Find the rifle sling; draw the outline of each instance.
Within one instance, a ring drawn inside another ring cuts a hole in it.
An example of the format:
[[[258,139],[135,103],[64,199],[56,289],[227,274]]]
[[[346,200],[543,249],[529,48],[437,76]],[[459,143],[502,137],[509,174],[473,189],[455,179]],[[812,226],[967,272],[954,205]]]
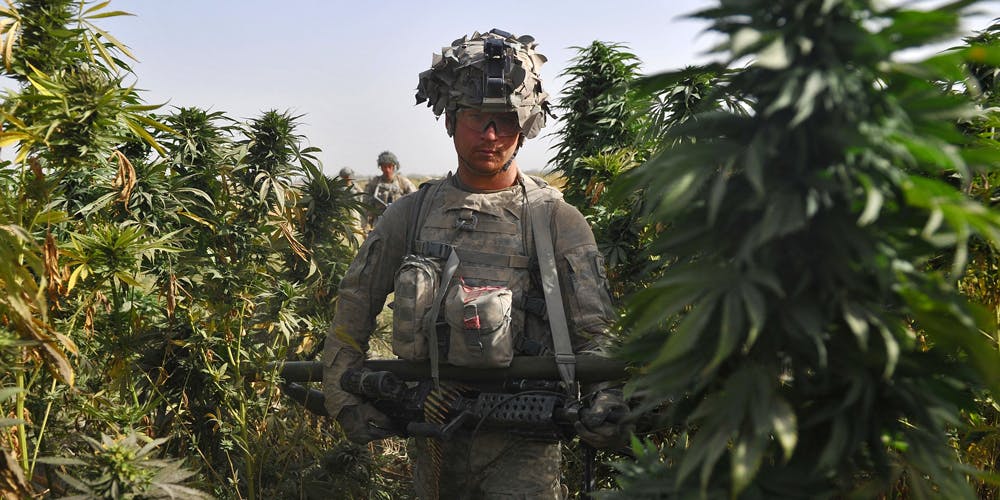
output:
[[[545,191],[529,176],[524,176],[526,193],[528,200],[532,228],[550,328],[552,336],[556,364],[561,378],[568,388],[573,387],[575,380],[575,360],[559,283],[550,225],[551,221],[552,199],[545,196]]]

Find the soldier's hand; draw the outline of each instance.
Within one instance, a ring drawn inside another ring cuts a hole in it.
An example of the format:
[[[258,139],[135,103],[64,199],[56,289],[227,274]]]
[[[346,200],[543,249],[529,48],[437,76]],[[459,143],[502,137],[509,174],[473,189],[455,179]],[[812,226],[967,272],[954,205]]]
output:
[[[347,438],[354,443],[363,444],[398,434],[395,430],[393,422],[384,414],[369,404],[360,404],[344,407],[340,412],[337,419]]]
[[[620,415],[628,411],[628,407],[623,398],[621,391],[616,389],[604,389],[595,394],[589,405],[579,410],[579,420],[573,424],[582,441],[596,448],[611,448],[623,445],[631,431],[631,426],[621,422],[609,420],[609,416],[613,413]]]

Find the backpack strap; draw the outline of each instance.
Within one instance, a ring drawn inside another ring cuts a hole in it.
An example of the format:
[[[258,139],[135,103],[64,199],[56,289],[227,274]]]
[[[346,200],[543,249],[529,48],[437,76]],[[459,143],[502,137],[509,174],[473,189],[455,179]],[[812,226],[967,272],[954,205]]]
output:
[[[435,389],[440,389],[439,376],[440,352],[438,344],[437,319],[445,295],[449,287],[450,281],[458,267],[460,262],[457,252],[452,247],[448,246],[448,255],[442,270],[439,285],[430,311],[424,318],[423,328],[427,334],[430,346],[429,350],[430,372]]]
[[[523,176],[540,273],[557,366],[562,381],[566,383],[568,390],[574,386],[575,378],[575,355],[573,351],[559,283],[550,225],[554,202],[561,198],[560,194],[532,177]]]
[[[415,242],[424,223],[429,209],[429,204],[425,203],[428,192],[433,189],[436,194],[440,188],[440,182],[430,181],[421,184],[416,194],[416,209],[411,212],[410,217],[410,224],[407,225],[406,232],[406,240],[405,254],[410,254],[414,252]]]
[[[438,344],[437,325],[437,319],[443,299],[451,279],[457,269],[460,262],[458,254],[450,245],[440,244],[435,252],[431,252],[417,241],[420,231],[423,226],[432,203],[427,202],[428,192],[432,190],[431,201],[436,196],[442,185],[446,180],[422,183],[417,193],[416,209],[411,212],[411,219],[406,231],[406,254],[410,254],[415,252],[423,254],[434,253],[434,257],[445,259],[438,287],[431,310],[424,319],[423,328],[428,337],[429,347],[429,357],[431,377],[435,388],[439,389],[439,375],[440,353]]]

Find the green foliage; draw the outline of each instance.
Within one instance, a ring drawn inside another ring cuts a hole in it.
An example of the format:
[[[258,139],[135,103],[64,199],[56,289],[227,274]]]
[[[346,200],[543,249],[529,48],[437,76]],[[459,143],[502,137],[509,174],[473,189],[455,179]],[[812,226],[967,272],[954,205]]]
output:
[[[13,194],[0,201],[0,367],[0,387],[16,391],[0,402],[0,412],[16,432],[0,434],[0,447],[28,476],[45,473],[55,486],[70,486],[83,495],[117,498],[194,495],[181,487],[194,479],[209,485],[223,498],[254,498],[282,491],[297,497],[302,489],[286,490],[282,472],[316,463],[334,439],[314,417],[280,399],[273,374],[259,369],[266,363],[295,356],[314,356],[326,328],[337,284],[352,255],[353,234],[343,222],[358,205],[347,185],[324,176],[312,148],[303,147],[296,116],[270,110],[244,124],[221,113],[185,107],[157,116],[133,88],[123,88],[126,48],[93,22],[124,13],[106,10],[107,2],[24,2],[0,10],[5,75],[20,83],[0,102],[0,145],[18,148],[13,162],[0,163],[0,184]],[[76,456],[61,480],[37,456]],[[190,457],[191,472],[181,470],[177,461],[153,459],[153,450],[167,455]]]
[[[50,460],[49,462],[69,466],[74,473],[57,473],[78,495],[62,497],[66,499],[79,499],[102,498],[106,499],[173,498],[208,499],[212,497],[185,484],[196,472],[182,468],[182,460],[166,460],[154,458],[154,453],[167,439],[152,440],[140,434],[132,433],[117,439],[102,435],[99,441],[85,436],[83,438],[90,447],[90,453],[79,458]]]
[[[639,62],[633,54],[626,52],[624,45],[594,41],[587,47],[574,47],[578,52],[561,76],[569,79],[558,108],[562,113],[560,119],[563,125],[556,144],[553,165],[567,181],[562,188],[567,201],[577,206],[584,206],[584,199],[594,196],[595,184],[604,180],[593,178],[602,173],[601,169],[581,164],[584,159],[603,153],[613,153],[623,148],[636,145],[642,126],[640,119],[643,108],[630,100],[634,93],[629,85],[638,75]]]
[[[651,142],[643,141],[647,103],[636,98],[632,84],[638,75],[639,61],[620,44],[595,41],[586,47],[575,47],[578,53],[563,74],[569,80],[560,104],[562,128],[559,132],[552,164],[563,180],[562,190],[567,201],[579,209],[592,225],[597,242],[608,264],[610,277],[616,296],[622,296],[625,291],[640,286],[634,279],[644,264],[639,253],[645,242],[645,227],[636,219],[640,211],[639,196],[613,205],[604,196],[605,188],[619,175],[635,166],[649,155]]]
[[[1000,121],[997,105],[1000,101],[1000,82],[997,78],[1000,64],[995,55],[1000,45],[1000,24],[995,23],[986,29],[964,40],[964,45],[958,48],[971,56],[966,66],[970,78],[959,82],[948,82],[943,86],[970,96],[982,112],[967,121],[961,122],[963,132],[980,143],[982,148],[996,150],[1000,136],[997,132],[997,126]],[[963,450],[963,458],[972,465],[995,473],[1000,455],[1000,409],[994,396],[983,394],[978,399],[978,407],[964,414],[967,424],[957,438],[959,449]],[[968,265],[959,287],[968,298],[988,310],[1000,323],[1000,254],[996,246],[979,238],[970,238]],[[975,172],[966,189],[967,196],[995,209],[1000,201],[1000,172],[996,168]],[[995,481],[983,480],[977,485],[977,493],[980,498],[996,497],[1000,492],[1000,488]],[[1000,332],[994,330],[991,335],[994,341],[1000,337]],[[995,56],[989,57],[991,51]]]
[[[893,62],[894,53],[942,39],[953,32],[967,1],[924,12],[895,7],[879,10],[867,2],[816,1],[726,2],[698,14],[727,37],[728,66],[750,58],[751,66],[728,77],[726,92],[745,104],[719,108],[717,97],[696,106],[694,115],[663,133],[664,149],[613,187],[620,200],[643,187],[648,221],[666,228],[650,244],[658,257],[671,264],[652,286],[630,297],[624,327],[631,332],[624,354],[646,367],[631,388],[651,405],[671,400],[669,424],[689,430],[689,438],[664,444],[662,462],[647,448],[646,459],[626,471],[621,497],[718,495],[720,489],[740,498],[816,498],[886,494],[899,487],[915,498],[974,498],[964,466],[947,437],[973,403],[973,389],[1000,390],[1000,364],[995,343],[996,319],[966,301],[953,284],[966,265],[970,238],[1000,244],[1000,214],[963,194],[974,172],[991,170],[999,161],[996,148],[981,148],[961,135],[955,123],[977,114],[968,99],[941,90],[934,80],[954,80],[969,52],[948,53],[913,65]],[[649,81],[652,92],[664,91],[693,73],[689,70]],[[946,248],[952,260],[940,271],[928,265]],[[646,478],[659,478],[662,490]],[[958,188],[943,178],[960,180]]]
[[[714,68],[688,68],[674,75],[639,77],[637,59],[621,45],[595,41],[589,47],[581,48],[564,75],[570,77],[560,109],[563,126],[552,166],[563,176],[566,199],[580,209],[591,224],[599,247],[606,260],[614,296],[619,298],[649,285],[666,263],[648,249],[649,243],[662,226],[649,224],[641,218],[646,200],[638,188],[629,197],[611,198],[604,196],[618,178],[641,163],[672,141],[689,140],[684,134],[667,137],[668,130],[689,121],[697,109],[724,108],[736,113],[744,113],[748,105],[741,96],[729,91],[728,78],[732,72]]]

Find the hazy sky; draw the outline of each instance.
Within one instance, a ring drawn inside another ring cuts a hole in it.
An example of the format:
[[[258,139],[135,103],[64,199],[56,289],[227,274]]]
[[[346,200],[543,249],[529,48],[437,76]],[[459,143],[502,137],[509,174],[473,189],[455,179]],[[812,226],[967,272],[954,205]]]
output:
[[[433,54],[463,35],[495,28],[534,36],[548,61],[542,68],[544,87],[556,96],[566,80],[558,77],[576,52],[569,47],[587,45],[594,40],[625,43],[641,59],[645,72],[675,69],[694,62],[714,38],[700,35],[705,23],[678,18],[712,3],[706,0],[687,0],[666,2],[577,0],[572,2],[518,1],[491,2],[291,0],[284,2],[257,0],[113,0],[110,8],[128,11],[136,16],[105,20],[99,24],[128,46],[140,61],[132,66],[147,102],[210,108],[237,118],[250,118],[269,108],[301,114],[301,133],[323,152],[319,155],[328,173],[336,172],[343,166],[351,166],[361,176],[377,175],[376,156],[385,148],[400,157],[402,173],[441,174],[455,167],[455,153],[443,125],[425,105],[416,106],[414,96],[418,73],[428,68]],[[526,142],[518,157],[522,169],[539,170],[549,160],[553,119],[537,138]]]
[[[566,81],[559,76],[576,53],[573,46],[585,46],[594,40],[623,43],[641,60],[643,73],[655,73],[709,60],[704,53],[719,39],[712,33],[703,33],[706,23],[682,17],[718,2],[707,0],[616,0],[447,2],[434,0],[405,1],[275,0],[113,0],[110,8],[131,12],[136,16],[103,20],[99,24],[130,48],[139,60],[132,65],[146,101],[171,106],[195,106],[224,112],[235,118],[251,118],[270,108],[302,115],[300,133],[323,152],[318,155],[329,174],[349,165],[362,177],[377,174],[376,155],[385,148],[398,154],[404,174],[440,175],[456,166],[455,153],[442,125],[425,105],[415,106],[414,95],[418,73],[430,67],[432,54],[463,35],[495,28],[535,37],[548,62],[541,70],[546,91],[557,97]],[[542,170],[551,157],[553,120],[537,139],[528,140],[517,157],[522,170]],[[985,20],[973,29],[986,28]]]

